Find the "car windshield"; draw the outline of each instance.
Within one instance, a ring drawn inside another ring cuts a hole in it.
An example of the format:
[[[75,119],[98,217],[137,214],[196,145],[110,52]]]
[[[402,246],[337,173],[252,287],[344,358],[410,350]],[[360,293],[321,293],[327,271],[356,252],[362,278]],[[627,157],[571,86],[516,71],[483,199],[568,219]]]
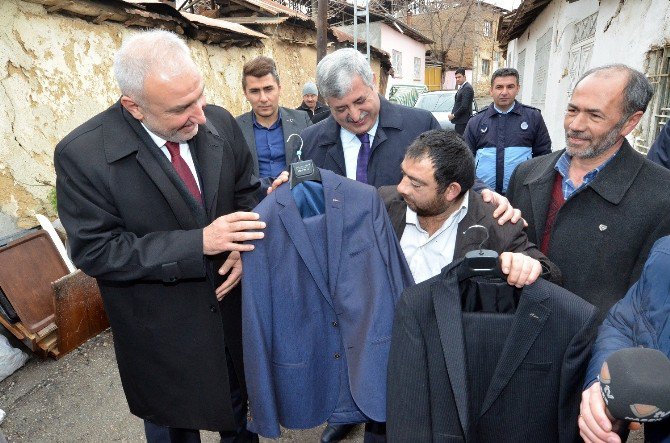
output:
[[[455,94],[427,94],[419,97],[416,107],[424,109],[433,112],[451,112],[453,107]]]

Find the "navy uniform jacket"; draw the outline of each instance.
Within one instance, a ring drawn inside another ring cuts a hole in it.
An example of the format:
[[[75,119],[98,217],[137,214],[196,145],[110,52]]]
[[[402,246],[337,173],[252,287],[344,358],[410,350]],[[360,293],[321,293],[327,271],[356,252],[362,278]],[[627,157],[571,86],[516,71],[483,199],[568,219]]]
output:
[[[475,156],[477,177],[498,193],[505,193],[512,173],[518,164],[530,158],[551,153],[551,141],[546,126],[539,110],[516,101],[513,108],[508,114],[500,114],[495,109],[493,103],[473,117],[469,121],[464,134],[464,138]]]

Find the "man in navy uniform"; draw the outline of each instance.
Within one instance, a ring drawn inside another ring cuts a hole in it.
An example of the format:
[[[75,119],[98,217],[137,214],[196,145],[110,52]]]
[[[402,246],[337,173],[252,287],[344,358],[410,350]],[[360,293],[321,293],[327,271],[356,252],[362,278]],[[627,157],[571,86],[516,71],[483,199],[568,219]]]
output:
[[[551,153],[551,141],[544,121],[539,110],[516,101],[515,97],[520,90],[518,70],[511,68],[502,68],[495,71],[492,76],[490,93],[494,102],[468,121],[464,137],[475,156],[477,177],[498,193],[505,194],[512,173],[518,164],[530,158]]]

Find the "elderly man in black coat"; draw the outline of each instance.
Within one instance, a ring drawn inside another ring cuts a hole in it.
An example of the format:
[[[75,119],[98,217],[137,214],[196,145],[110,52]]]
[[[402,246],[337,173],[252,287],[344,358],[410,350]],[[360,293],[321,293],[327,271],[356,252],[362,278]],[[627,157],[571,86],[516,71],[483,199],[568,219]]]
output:
[[[241,276],[240,252],[252,249],[241,241],[262,238],[263,224],[255,213],[234,211],[249,210],[256,205],[255,193],[258,187],[249,150],[233,117],[225,109],[215,106],[205,107],[202,79],[185,43],[166,30],[141,33],[126,41],[116,57],[114,70],[122,95],[119,101],[66,136],[56,147],[55,158],[59,215],[67,232],[74,262],[85,272],[97,279],[114,335],[114,342],[121,380],[131,412],[144,419],[147,441],[199,441],[199,428],[221,432],[222,441],[255,441],[258,437],[245,430],[246,398],[242,364],[240,298],[237,286]]]
[[[528,236],[562,272],[564,287],[598,307],[602,318],[613,304],[619,300],[639,277],[651,247],[658,238],[670,234],[670,172],[646,159],[634,150],[625,138],[639,122],[653,93],[651,86],[643,74],[624,65],[611,65],[589,70],[578,82],[569,101],[564,121],[566,149],[519,164],[511,179],[507,196],[513,205],[521,210],[529,225]]]

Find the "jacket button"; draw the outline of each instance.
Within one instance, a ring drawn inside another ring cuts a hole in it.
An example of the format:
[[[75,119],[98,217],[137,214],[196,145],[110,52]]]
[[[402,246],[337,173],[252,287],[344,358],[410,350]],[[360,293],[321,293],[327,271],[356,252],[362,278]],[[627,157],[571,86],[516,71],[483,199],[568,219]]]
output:
[[[335,359],[339,359],[340,358],[340,354],[339,353],[335,353],[334,356]]]
[[[338,327],[338,323],[337,321],[333,321],[332,324],[333,327]]]
[[[210,311],[214,313],[217,312],[217,309],[215,305],[210,305]]]

